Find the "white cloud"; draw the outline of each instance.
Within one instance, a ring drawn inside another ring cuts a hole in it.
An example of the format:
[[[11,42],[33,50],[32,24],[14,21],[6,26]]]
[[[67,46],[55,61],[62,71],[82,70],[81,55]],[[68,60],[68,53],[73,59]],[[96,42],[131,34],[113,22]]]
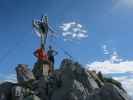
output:
[[[6,81],[10,82],[15,83],[17,82],[16,75],[17,74],[10,74],[6,75],[4,74],[0,74],[0,76],[1,82],[5,82]]]
[[[112,63],[117,62],[121,62],[122,60],[119,56],[117,52],[115,50],[111,56],[110,60]]]
[[[62,36],[66,39],[65,40],[80,39],[87,38],[88,36],[87,32],[83,27],[81,24],[74,22],[69,22],[65,23],[60,26],[62,32]]]
[[[90,64],[88,64],[86,65],[90,68],[88,69],[100,71],[104,73],[105,74],[109,74],[110,73],[111,74],[116,73],[120,73],[133,72],[133,61],[125,61],[118,63],[113,63],[109,60],[106,60],[102,62],[98,61],[96,61]]]
[[[108,74],[111,73],[109,74],[114,73],[120,73],[133,72],[133,61],[127,61],[129,60],[123,61],[120,57],[119,59],[119,54],[118,56],[117,52],[113,52],[113,55],[112,53],[111,58],[103,61],[95,61],[90,64],[87,64],[87,67],[92,70],[94,69],[100,71],[101,71],[105,74]]]
[[[113,5],[115,8],[123,6],[122,7],[124,6],[129,8],[133,8],[133,0],[112,0],[113,4]]]
[[[128,78],[128,76],[123,76],[125,77],[114,77],[114,79],[115,79],[122,83],[124,87],[128,92],[129,95],[132,96],[133,99],[133,76],[132,78]]]
[[[92,70],[100,71],[104,74],[106,75],[110,75],[115,79],[121,82],[123,86],[127,91],[129,95],[133,98],[133,60],[124,60],[120,58],[117,52],[113,52],[113,53],[110,58],[111,59],[107,59],[102,61],[95,61],[86,65],[86,68]]]
[[[59,27],[62,28],[63,31],[68,31],[72,26],[76,24],[75,22],[68,22],[70,23],[65,23],[61,26]]]
[[[109,49],[108,51],[107,45],[104,44],[102,47],[104,54],[107,55],[109,54]]]

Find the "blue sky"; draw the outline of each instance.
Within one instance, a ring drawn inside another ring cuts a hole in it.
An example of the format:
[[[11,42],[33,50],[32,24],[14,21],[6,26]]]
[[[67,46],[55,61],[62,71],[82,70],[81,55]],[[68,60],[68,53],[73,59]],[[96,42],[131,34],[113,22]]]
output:
[[[39,43],[39,39],[33,32],[31,23],[33,19],[39,19],[42,14],[46,14],[49,18],[49,22],[54,29],[57,30],[57,34],[61,34],[61,31],[58,31],[60,26],[64,23],[74,21],[81,24],[88,33],[88,38],[82,40],[78,42],[65,42],[59,38],[54,46],[59,52],[59,55],[56,57],[57,61],[56,65],[58,66],[63,56],[65,56],[61,50],[57,47],[63,48],[71,54],[75,60],[79,61],[83,64],[93,61],[97,59],[104,59],[109,56],[104,54],[102,47],[104,44],[107,45],[111,52],[116,51],[125,59],[132,59],[133,57],[132,53],[133,49],[132,42],[133,22],[132,20],[133,16],[132,9],[131,5],[125,5],[118,0],[110,1],[112,0],[57,0],[22,0],[1,0],[0,3],[0,43],[1,47],[0,58],[0,73],[13,73],[15,66],[19,63],[25,63],[32,66],[36,60],[32,54],[37,47],[38,49]],[[129,2],[132,0],[128,0]]]
[[[21,63],[24,64],[28,64],[31,69],[36,60],[32,53],[33,53],[35,49],[39,47],[39,37],[33,33],[32,26],[32,19],[39,19],[43,14],[48,15],[50,24],[57,34],[57,38],[50,42],[51,39],[48,39],[48,44],[50,44],[60,53],[56,57],[56,68],[58,68],[61,61],[66,56],[60,48],[62,48],[71,54],[75,60],[88,67],[92,67],[94,69],[99,70],[106,74],[110,74],[116,79],[121,82],[132,97],[133,97],[133,86],[132,88],[133,80],[133,67],[132,69],[133,63],[133,54],[132,56],[133,47],[132,43],[133,41],[132,36],[133,38],[133,0],[0,0],[0,44],[1,48],[0,49],[0,80],[15,80],[15,69],[16,65]],[[80,40],[75,38],[71,41],[64,41],[63,33],[66,36],[66,32],[71,34],[72,38],[74,36],[73,32],[73,28],[77,28],[82,33],[86,33],[87,38],[81,38]],[[62,31],[65,29],[67,31]]]

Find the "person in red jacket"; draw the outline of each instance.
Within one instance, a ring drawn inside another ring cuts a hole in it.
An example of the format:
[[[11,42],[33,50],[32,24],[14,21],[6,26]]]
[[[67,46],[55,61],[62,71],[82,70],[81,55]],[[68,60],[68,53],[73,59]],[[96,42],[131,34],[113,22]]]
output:
[[[44,49],[41,45],[41,48],[38,48],[34,53],[34,55],[37,59],[37,63],[36,61],[35,65],[33,69],[33,72],[37,80],[38,79],[44,77],[42,78],[47,79],[48,79],[48,76],[52,71],[51,65],[47,55],[47,51],[46,53]]]
[[[40,48],[39,48],[34,52],[34,56],[37,57],[38,61],[46,61],[44,60],[48,61],[48,57],[47,54],[42,47]]]

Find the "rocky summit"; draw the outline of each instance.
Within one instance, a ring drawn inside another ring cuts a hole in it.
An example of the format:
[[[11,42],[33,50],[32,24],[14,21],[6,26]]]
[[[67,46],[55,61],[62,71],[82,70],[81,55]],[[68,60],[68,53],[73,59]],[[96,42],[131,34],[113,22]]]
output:
[[[101,72],[90,71],[86,69],[81,65],[79,63],[69,59],[64,59],[61,64],[59,69],[55,70],[50,76],[47,80],[43,78],[34,79],[34,80],[27,81],[24,83],[20,84],[19,82],[16,84],[11,83],[7,82],[1,84],[0,87],[0,100],[130,100],[130,99],[127,93],[123,88],[121,84],[117,81],[113,79],[104,77]],[[36,67],[36,63],[35,66],[33,67]]]

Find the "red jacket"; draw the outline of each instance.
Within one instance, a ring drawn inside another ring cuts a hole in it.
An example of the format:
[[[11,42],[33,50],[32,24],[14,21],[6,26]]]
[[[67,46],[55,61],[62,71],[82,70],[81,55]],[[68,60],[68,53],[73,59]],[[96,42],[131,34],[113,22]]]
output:
[[[34,54],[38,59],[39,60],[43,60],[41,61],[45,60],[49,60],[48,59],[47,53],[44,52],[42,48],[37,49],[34,53]]]

